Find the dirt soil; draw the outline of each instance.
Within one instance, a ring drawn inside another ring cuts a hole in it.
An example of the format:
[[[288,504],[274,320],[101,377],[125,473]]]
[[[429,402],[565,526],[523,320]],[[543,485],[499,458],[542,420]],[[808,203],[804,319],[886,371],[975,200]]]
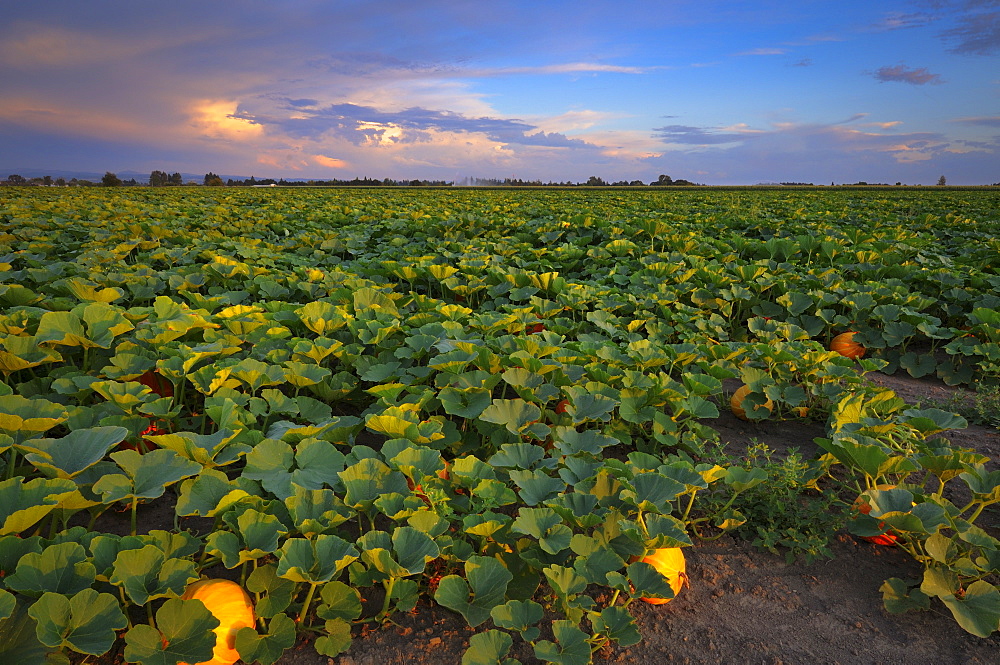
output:
[[[879,587],[889,577],[918,580],[921,567],[902,551],[857,540],[846,532],[838,533],[830,545],[835,558],[788,564],[783,556],[756,549],[747,542],[727,536],[711,542],[698,542],[686,553],[690,585],[666,606],[632,605],[643,640],[630,648],[604,650],[594,662],[600,664],[654,665],[659,663],[777,665],[809,664],[954,665],[1000,663],[1000,633],[984,640],[962,631],[942,604],[933,599],[930,612],[893,615],[884,610]],[[473,631],[458,614],[422,600],[413,613],[393,616],[395,623],[379,628],[355,628],[353,645],[346,653],[333,659],[318,655],[307,639],[285,652],[276,665],[459,665]],[[798,420],[754,423],[740,421],[726,411],[712,423],[732,453],[756,441],[783,455],[795,447],[808,458],[819,451],[813,440],[826,434],[824,424]],[[945,402],[956,390],[937,381],[874,373],[868,378],[893,390],[909,403]],[[990,456],[993,468],[1000,459],[1000,430],[972,425],[966,430],[947,433],[952,442]],[[510,655],[525,665],[538,664],[529,646],[516,639]],[[992,528],[1000,527],[1000,511],[985,512],[979,523]],[[146,514],[143,522],[172,521],[172,515]],[[365,604],[382,603],[380,598],[369,598]],[[182,519],[182,527],[198,527]],[[489,621],[478,629],[493,627]]]

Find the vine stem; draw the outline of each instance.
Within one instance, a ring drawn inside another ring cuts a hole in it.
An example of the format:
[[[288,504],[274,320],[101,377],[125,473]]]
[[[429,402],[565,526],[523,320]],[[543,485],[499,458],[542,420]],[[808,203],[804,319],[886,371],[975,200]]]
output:
[[[10,449],[10,454],[6,476],[6,480],[9,480],[13,478],[15,474],[17,458],[17,451],[13,448]]]
[[[997,503],[997,501],[983,501],[973,514],[969,517],[967,521],[971,523],[975,521],[980,515],[987,506]]]
[[[131,505],[130,523],[131,529],[131,535],[134,536],[137,534],[137,515],[138,497],[133,497]]]
[[[686,522],[694,505],[696,497],[697,492],[692,490],[691,496],[686,509],[680,521]]]
[[[378,616],[383,619],[387,617],[392,593],[396,579],[395,577],[391,577],[384,583],[385,593],[385,597],[382,608]]]
[[[207,549],[203,549],[198,561],[198,565],[199,569],[204,568],[205,566],[205,562],[208,556],[208,552]],[[222,522],[221,516],[216,516],[213,527],[213,532],[219,530]]]
[[[118,587],[119,594],[121,598],[122,605],[127,607],[129,603],[128,599],[125,592],[124,587]],[[127,611],[124,612],[127,622],[127,626],[129,630],[133,627],[133,625],[130,613]]]
[[[317,583],[310,583],[310,587],[297,620],[297,624],[304,625],[305,619],[308,613],[316,588],[320,585]]]

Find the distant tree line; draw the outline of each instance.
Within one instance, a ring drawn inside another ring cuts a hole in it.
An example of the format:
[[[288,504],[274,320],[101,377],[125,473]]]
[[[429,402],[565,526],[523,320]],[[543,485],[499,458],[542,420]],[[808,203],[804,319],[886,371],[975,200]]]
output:
[[[149,179],[149,185],[153,187],[172,186],[178,186],[183,185],[183,179],[181,173],[175,173],[168,175],[165,171],[155,170],[151,172]]]
[[[487,178],[466,178],[459,184],[471,186],[505,186],[516,187],[520,186],[533,187],[545,186],[574,187],[582,186],[601,187],[647,186],[643,180],[629,180],[607,181],[597,176],[590,176],[587,181],[583,182],[566,181],[562,182],[551,181],[545,182],[539,179],[526,181],[521,179],[507,178],[503,179]],[[670,176],[661,174],[656,181],[649,182],[648,186],[702,186],[685,179],[673,180]]]
[[[226,186],[267,186],[274,185],[286,187],[307,186],[315,187],[320,186],[356,186],[369,187],[392,186],[451,186],[452,182],[437,180],[397,180],[388,178],[376,179],[366,177],[362,178],[356,177],[350,180],[342,179],[318,180],[299,180],[287,181],[283,179],[276,180],[268,178],[258,180],[252,176],[247,180],[230,179],[225,182]]]
[[[220,176],[212,172],[207,172],[202,182],[203,186],[228,187],[280,186],[285,187],[328,187],[347,186],[370,187],[434,187],[455,186],[506,187],[577,187],[581,186],[600,187],[643,187],[648,185],[640,180],[621,180],[609,182],[598,176],[590,176],[586,182],[527,180],[516,178],[489,178],[467,177],[457,182],[438,180],[407,180],[365,178],[318,180],[291,180],[266,178],[257,180],[254,176],[244,180],[230,178],[224,182]],[[0,180],[0,185],[25,186],[141,186],[135,178],[123,180],[108,170],[99,182],[74,178],[67,180],[50,176],[26,178],[18,174],[11,174],[4,180]],[[148,185],[152,187],[180,186],[185,184],[181,173],[168,174],[164,171],[155,170],[150,173]],[[661,173],[656,180],[648,183],[649,187],[705,186],[685,179],[674,179]],[[809,182],[757,183],[775,186],[816,186]],[[872,183],[860,181],[845,186],[890,186],[886,183]],[[936,186],[945,186],[948,182],[943,174],[937,181]],[[985,186],[1000,187],[1000,182]],[[187,185],[197,185],[197,181],[189,181]],[[896,186],[903,185],[897,181]]]
[[[17,174],[11,174],[5,180],[0,181],[0,185],[27,186],[95,186],[99,184],[88,180],[73,178],[68,181],[61,177],[55,179],[48,175],[41,177],[26,178]]]

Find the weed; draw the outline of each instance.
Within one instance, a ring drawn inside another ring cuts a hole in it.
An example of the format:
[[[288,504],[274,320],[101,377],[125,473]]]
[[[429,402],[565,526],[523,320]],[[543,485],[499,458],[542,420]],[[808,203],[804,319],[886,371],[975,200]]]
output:
[[[793,448],[786,457],[780,457],[766,445],[753,441],[743,459],[730,459],[729,464],[741,464],[748,470],[755,468],[763,470],[768,477],[765,481],[747,490],[738,497],[733,506],[747,520],[735,530],[736,535],[750,541],[756,547],[778,554],[782,549],[789,564],[802,556],[808,564],[822,557],[832,558],[829,543],[834,534],[843,527],[847,519],[847,511],[832,490],[820,488],[816,482],[824,474],[817,460],[804,460],[801,454]]]
[[[932,405],[947,411],[951,411],[963,416],[970,422],[979,425],[1000,429],[1000,385],[977,384],[974,393],[956,392],[946,401],[932,401]]]

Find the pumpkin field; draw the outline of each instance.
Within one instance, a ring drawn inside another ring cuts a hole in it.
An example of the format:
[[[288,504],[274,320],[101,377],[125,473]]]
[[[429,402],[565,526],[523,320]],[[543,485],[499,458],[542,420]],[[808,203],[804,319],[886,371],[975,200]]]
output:
[[[744,662],[990,662],[1000,644],[999,416],[966,406],[997,398],[1000,382],[1000,192],[995,188],[390,189],[96,188],[6,187],[0,198],[0,663],[386,664],[391,662],[485,665],[677,662],[727,662],[726,649],[740,648]],[[787,645],[761,639],[752,621],[772,604],[802,618],[825,644]],[[865,595],[843,618],[834,604],[840,588]]]

